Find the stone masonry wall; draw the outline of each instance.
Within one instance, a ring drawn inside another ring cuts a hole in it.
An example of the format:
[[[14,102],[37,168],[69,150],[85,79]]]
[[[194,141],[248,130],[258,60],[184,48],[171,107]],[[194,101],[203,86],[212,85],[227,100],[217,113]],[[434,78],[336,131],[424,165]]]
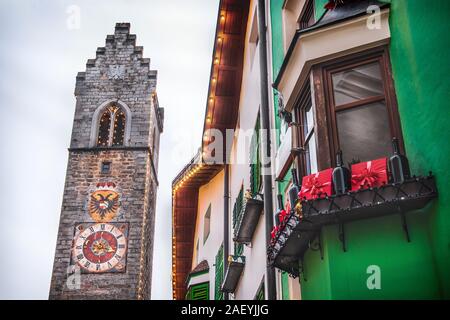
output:
[[[142,57],[143,48],[136,46],[136,36],[129,33],[131,26],[127,23],[117,23],[114,35],[107,36],[105,47],[98,48],[96,59],[88,60],[86,71],[78,74],[75,88],[76,104],[64,193],[49,299],[150,299],[153,245],[157,182],[156,172],[159,146],[159,136],[162,131],[163,110],[159,108],[155,92],[156,82],[156,71],[150,70],[150,60]],[[95,223],[88,212],[88,203],[91,192],[99,182],[114,182],[120,195],[120,202],[118,214],[110,223],[125,222],[129,223],[126,271],[114,273],[79,273],[79,287],[70,282],[74,280],[73,267],[70,266],[74,235],[74,227],[79,223]],[[109,100],[124,102],[130,109],[133,120],[126,125],[131,127],[130,139],[124,147],[91,147],[90,142],[92,123],[95,110]],[[101,174],[101,164],[105,161],[111,162],[111,173]]]
[[[153,105],[152,95],[155,91],[157,79],[157,72],[150,69],[150,59],[143,58],[143,48],[136,45],[136,36],[129,33],[130,24],[117,24],[114,35],[107,36],[106,45],[97,49],[96,59],[89,59],[86,65],[86,71],[77,75],[75,94],[77,101],[71,141],[71,148],[88,147],[90,138],[92,119],[95,110],[104,102],[110,100],[120,100],[127,104],[132,113],[131,137],[128,146],[150,146],[152,130],[156,124],[152,116],[151,109]],[[115,80],[111,72],[115,67],[119,70]]]

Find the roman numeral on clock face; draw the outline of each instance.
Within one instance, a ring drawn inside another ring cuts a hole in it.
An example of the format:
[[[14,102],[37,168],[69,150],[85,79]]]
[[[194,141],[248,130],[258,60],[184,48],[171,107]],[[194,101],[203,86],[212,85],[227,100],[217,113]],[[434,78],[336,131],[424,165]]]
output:
[[[87,268],[90,266],[90,262],[89,261],[85,261],[87,262],[83,265]]]
[[[96,264],[96,269],[97,271],[100,270],[100,264]]]
[[[105,224],[101,224],[101,229],[102,231],[105,230]]]
[[[79,254],[78,256],[77,254],[77,258],[79,261],[83,259],[84,255],[83,254]]]
[[[124,249],[125,247],[125,245],[123,244],[119,244],[118,247],[118,249]]]
[[[95,231],[93,227],[90,227],[89,229],[91,232],[92,233],[96,232]]]

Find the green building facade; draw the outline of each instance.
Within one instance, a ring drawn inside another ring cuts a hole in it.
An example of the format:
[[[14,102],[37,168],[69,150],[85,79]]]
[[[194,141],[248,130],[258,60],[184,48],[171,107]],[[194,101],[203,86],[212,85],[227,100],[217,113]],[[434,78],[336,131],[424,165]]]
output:
[[[390,0],[389,16],[390,42],[388,46],[403,139],[412,174],[426,176],[431,171],[435,177],[438,195],[421,210],[410,211],[405,214],[411,241],[406,240],[400,215],[396,214],[345,223],[346,247],[344,252],[339,236],[339,225],[323,226],[321,233],[322,251],[308,249],[303,257],[302,271],[299,277],[302,299],[450,299],[450,192],[450,176],[448,167],[450,157],[449,130],[447,125],[450,114],[450,38],[448,34],[450,27],[450,0]],[[283,7],[286,0],[271,0],[269,4],[271,40],[272,78],[276,80],[285,58],[285,48],[283,44]],[[314,0],[314,15],[317,22],[325,12],[326,0]],[[288,299],[287,286],[287,274],[283,271],[281,285],[283,290],[282,299]],[[279,193],[283,193],[290,178],[289,173],[277,185]],[[275,115],[278,113],[278,92],[273,90]],[[280,118],[276,116],[276,128],[280,129]],[[374,289],[374,276],[379,276]]]

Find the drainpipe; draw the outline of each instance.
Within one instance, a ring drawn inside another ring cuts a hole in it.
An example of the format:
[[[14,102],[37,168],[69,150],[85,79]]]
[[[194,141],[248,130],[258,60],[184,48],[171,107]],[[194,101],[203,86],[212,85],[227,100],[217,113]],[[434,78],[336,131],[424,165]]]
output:
[[[229,245],[229,164],[225,164],[224,173],[224,228],[223,232],[224,236],[223,246],[224,250],[224,263],[223,261],[224,269],[224,275],[226,274],[228,267]],[[229,300],[229,294],[224,292],[224,300]]]
[[[270,127],[270,120],[268,82],[267,49],[266,26],[265,0],[258,0],[258,18],[259,40],[260,68],[261,111],[261,128],[263,133],[261,140],[261,145],[264,157],[263,166],[264,206],[265,224],[266,248],[269,244],[273,226],[273,210],[272,187],[271,162]],[[266,259],[267,300],[276,300],[276,293],[275,272],[273,267],[269,265]]]

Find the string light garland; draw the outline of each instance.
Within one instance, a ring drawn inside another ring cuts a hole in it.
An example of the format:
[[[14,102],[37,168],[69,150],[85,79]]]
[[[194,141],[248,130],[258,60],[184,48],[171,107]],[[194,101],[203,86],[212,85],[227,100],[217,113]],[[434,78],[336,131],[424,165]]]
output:
[[[97,141],[97,146],[110,146],[108,145],[116,146],[123,145],[124,139],[126,119],[125,114],[119,106],[112,104],[107,107],[103,113],[100,119]]]
[[[173,300],[177,300],[177,281],[176,277],[177,273],[177,263],[176,259],[177,255],[177,241],[175,229],[177,224],[177,218],[175,212],[177,196],[179,189],[185,187],[196,175],[198,171],[202,169],[204,163],[200,162],[191,166],[183,175],[177,179],[172,188],[172,223],[173,221],[172,230],[172,288]],[[215,97],[212,93],[214,92],[216,85],[218,85],[218,73],[221,61],[221,47],[225,40],[222,33],[218,32],[219,36],[217,37],[216,52],[213,61],[214,69],[211,75],[211,86],[210,91],[211,95],[208,99],[207,114],[205,120],[206,124],[210,125],[212,123],[212,119]],[[221,28],[223,28],[226,20],[226,11],[221,10],[220,17]],[[203,141],[209,141],[208,137],[205,133],[203,137]],[[201,154],[202,158],[207,154],[203,149]]]
[[[139,271],[139,275],[137,295],[137,300],[141,300],[145,298],[144,291],[148,284],[144,283],[144,267],[147,261],[145,259],[145,253],[147,248],[146,243],[146,239],[145,237],[147,233],[146,231],[147,225],[147,218],[148,210],[144,210],[142,222],[141,237],[140,265]],[[148,178],[150,175],[150,165],[148,161],[147,163],[146,169]],[[146,180],[145,185],[145,190],[149,190],[149,180]],[[146,197],[150,197],[152,195],[149,193],[147,193]],[[148,201],[145,202],[148,203]]]

